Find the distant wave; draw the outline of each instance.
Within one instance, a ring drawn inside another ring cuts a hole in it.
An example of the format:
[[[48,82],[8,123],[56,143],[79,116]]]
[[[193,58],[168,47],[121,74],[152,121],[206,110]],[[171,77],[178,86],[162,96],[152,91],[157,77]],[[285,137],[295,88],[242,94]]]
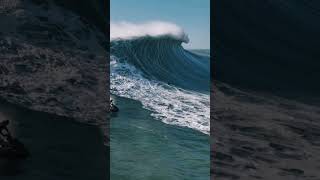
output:
[[[210,109],[209,96],[210,74],[210,55],[203,55],[185,50],[181,44],[189,41],[182,29],[175,25],[168,23],[154,22],[140,25],[125,24],[112,26],[111,34],[111,92],[116,95],[133,99],[140,101],[146,109],[151,110],[154,117],[161,120],[166,123],[192,128],[208,134],[209,132]],[[117,30],[122,28],[121,32],[112,32]],[[126,30],[122,29],[126,26]],[[155,27],[162,27],[158,29]]]

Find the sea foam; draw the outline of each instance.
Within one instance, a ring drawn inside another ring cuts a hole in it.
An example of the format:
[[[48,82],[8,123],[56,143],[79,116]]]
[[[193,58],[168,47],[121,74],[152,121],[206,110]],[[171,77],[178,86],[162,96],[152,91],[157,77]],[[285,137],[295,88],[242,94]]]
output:
[[[179,26],[166,22],[155,21],[139,24],[124,22],[111,23],[111,31],[110,35],[111,43],[111,52],[110,63],[111,71],[110,78],[111,94],[136,100],[141,102],[144,108],[151,111],[151,116],[168,124],[191,128],[206,134],[210,134],[210,101],[209,86],[210,82],[209,57],[201,56],[185,50],[181,44],[182,42],[189,43],[188,35]]]
[[[124,39],[128,40],[147,36],[155,37],[168,36],[186,43],[190,42],[189,41],[188,35],[186,34],[182,28],[175,24],[167,22],[159,21],[154,21],[143,23],[137,24],[123,21],[121,22],[111,22],[110,27],[110,37],[111,41],[120,39]]]
[[[143,107],[153,112],[151,115],[157,119],[159,119],[168,124],[181,126],[191,128],[202,132],[206,134],[210,133],[210,99],[208,94],[204,94],[175,87],[159,81],[146,79],[141,71],[137,69],[133,66],[127,63],[121,63],[116,57],[112,56],[111,59],[111,74],[110,78],[111,82],[111,93],[120,96],[140,101],[142,103]]]

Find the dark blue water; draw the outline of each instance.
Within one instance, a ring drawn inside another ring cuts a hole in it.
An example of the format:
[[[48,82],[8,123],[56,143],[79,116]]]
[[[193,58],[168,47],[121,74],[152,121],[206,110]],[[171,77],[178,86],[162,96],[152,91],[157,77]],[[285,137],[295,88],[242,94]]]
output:
[[[119,63],[131,65],[141,72],[146,79],[159,81],[180,87],[187,90],[191,90],[204,93],[205,92],[209,92],[210,76],[210,50],[204,51],[199,50],[195,52],[186,50],[181,46],[182,42],[172,38],[164,36],[165,37],[143,37],[132,40],[120,40],[111,42],[111,53],[112,55],[111,62],[115,56]],[[201,54],[196,52],[201,52]]]

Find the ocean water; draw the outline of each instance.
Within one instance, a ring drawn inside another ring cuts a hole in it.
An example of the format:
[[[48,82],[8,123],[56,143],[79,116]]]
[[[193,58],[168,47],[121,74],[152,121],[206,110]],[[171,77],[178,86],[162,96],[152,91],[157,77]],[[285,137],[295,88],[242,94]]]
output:
[[[182,179],[189,180],[206,180],[210,179],[210,161],[209,157],[210,151],[209,136],[198,131],[188,128],[173,125],[169,125],[155,119],[151,115],[152,112],[143,108],[140,102],[126,98],[114,97],[118,105],[121,109],[120,113],[112,115],[110,134],[111,140],[111,159],[110,164],[111,170],[111,180],[178,180]]]
[[[116,23],[111,23],[111,74],[110,79],[113,98],[120,111],[112,114],[110,135],[111,139],[111,179],[186,179],[210,179],[210,147],[209,143],[210,123],[210,50],[199,50],[195,51],[185,50],[181,44],[190,42],[187,35],[180,27],[170,23],[160,22],[151,22],[146,24]]]
[[[320,180],[320,153],[319,149],[320,141],[320,102],[319,98],[320,87],[319,80],[320,54],[317,47],[320,40],[318,33],[320,31],[319,18],[320,1],[281,0],[275,1],[216,1],[215,6],[216,10],[213,22],[223,22],[223,26],[214,26],[214,46],[215,58],[213,72],[215,76],[212,116],[215,117],[213,129],[214,133],[212,170],[214,179],[268,180],[272,179],[291,180],[295,179],[312,180]]]
[[[95,126],[83,124],[70,119],[44,113],[26,110],[7,103],[0,101],[0,120],[10,119],[10,129],[14,136],[18,138],[26,147],[29,151],[31,156],[24,160],[0,158],[0,180],[18,180],[22,179],[29,180],[76,180],[99,179],[108,179],[108,167],[105,165],[108,164],[107,150],[103,143],[103,139],[99,128]]]

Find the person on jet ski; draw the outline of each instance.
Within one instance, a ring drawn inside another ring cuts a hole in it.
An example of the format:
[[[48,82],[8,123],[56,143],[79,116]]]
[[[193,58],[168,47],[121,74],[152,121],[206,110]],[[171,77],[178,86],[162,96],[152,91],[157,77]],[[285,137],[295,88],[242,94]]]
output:
[[[0,122],[0,158],[6,158],[10,157],[19,158],[27,158],[30,154],[29,152],[23,144],[17,139],[11,136],[10,132],[8,128],[9,122],[9,120],[5,120],[5,121]]]
[[[112,99],[110,101],[110,111],[113,112],[117,112],[119,110],[118,107],[115,106]]]
[[[12,139],[12,137],[9,130],[7,126],[9,125],[9,120],[4,120],[6,121],[0,122],[0,130],[1,140],[4,141],[10,142]]]
[[[112,99],[110,101],[110,109],[111,109],[115,106]]]
[[[0,122],[0,135],[8,141],[12,140],[12,137],[8,128],[9,122],[10,124],[9,120],[4,120],[6,121]]]

